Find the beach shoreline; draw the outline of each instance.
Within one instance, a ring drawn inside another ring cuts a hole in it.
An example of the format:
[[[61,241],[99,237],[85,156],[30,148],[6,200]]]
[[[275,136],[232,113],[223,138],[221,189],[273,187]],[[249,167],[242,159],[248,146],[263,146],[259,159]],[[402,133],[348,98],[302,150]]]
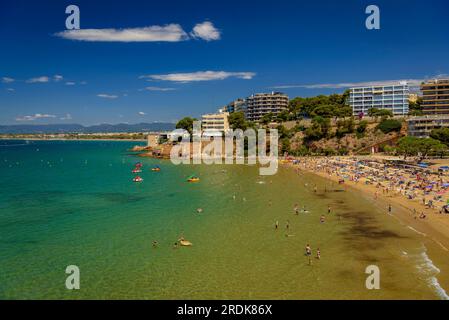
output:
[[[449,253],[449,215],[442,214],[435,208],[430,208],[426,207],[419,202],[408,200],[402,196],[393,194],[384,195],[373,185],[366,185],[361,182],[357,182],[345,180],[343,186],[346,190],[350,189],[361,193],[365,196],[372,199],[385,208],[385,214],[388,214],[388,205],[392,206],[391,216],[395,217],[405,226],[419,234],[431,240],[445,251]],[[316,175],[334,183],[339,183],[339,177],[335,175],[330,175],[325,172],[314,170],[306,166],[303,161],[307,158],[297,158],[300,162],[299,166],[291,163],[284,164],[294,169],[298,169],[305,172]],[[426,215],[425,219],[415,218],[414,209],[419,213],[423,211]]]

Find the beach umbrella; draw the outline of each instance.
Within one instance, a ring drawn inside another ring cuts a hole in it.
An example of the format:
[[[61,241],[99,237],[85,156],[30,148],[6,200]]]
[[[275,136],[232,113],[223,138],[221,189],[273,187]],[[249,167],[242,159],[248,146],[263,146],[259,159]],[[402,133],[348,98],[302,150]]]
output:
[[[445,183],[441,186],[444,187],[449,187],[449,183]]]

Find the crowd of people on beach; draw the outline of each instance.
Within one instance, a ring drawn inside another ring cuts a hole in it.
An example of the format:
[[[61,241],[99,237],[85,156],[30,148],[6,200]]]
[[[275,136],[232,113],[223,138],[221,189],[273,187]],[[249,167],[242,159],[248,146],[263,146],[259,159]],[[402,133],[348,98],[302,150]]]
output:
[[[337,179],[338,183],[343,184],[348,181],[353,182],[356,186],[361,184],[375,188],[374,199],[377,200],[380,194],[386,197],[402,197],[408,201],[413,201],[421,204],[423,209],[435,209],[440,213],[449,213],[449,177],[445,172],[441,171],[436,172],[427,168],[422,168],[415,166],[369,160],[361,159],[355,157],[351,158],[303,158],[294,162],[298,166],[312,172],[324,174]],[[426,215],[423,210],[419,215],[416,208],[412,211],[416,218],[425,219]],[[388,213],[392,213],[391,203],[388,207]]]

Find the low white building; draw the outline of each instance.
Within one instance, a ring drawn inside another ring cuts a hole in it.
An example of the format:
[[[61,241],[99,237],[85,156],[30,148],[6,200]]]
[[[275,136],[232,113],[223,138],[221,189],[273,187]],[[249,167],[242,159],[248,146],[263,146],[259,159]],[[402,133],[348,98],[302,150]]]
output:
[[[229,113],[227,112],[219,112],[221,113],[210,114],[206,114],[202,116],[202,122],[201,120],[202,130],[205,131],[211,132],[215,131],[218,132],[223,133],[227,132],[230,128],[229,122],[228,117],[229,119]]]

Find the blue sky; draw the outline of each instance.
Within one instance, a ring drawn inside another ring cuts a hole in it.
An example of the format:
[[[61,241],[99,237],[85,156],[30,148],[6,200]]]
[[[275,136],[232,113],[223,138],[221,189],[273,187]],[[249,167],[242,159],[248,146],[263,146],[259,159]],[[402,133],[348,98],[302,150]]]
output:
[[[408,1],[403,0],[377,1],[350,0],[340,1],[265,1],[261,0],[191,1],[44,1],[2,0],[0,6],[0,124],[78,123],[87,125],[102,123],[174,121],[184,116],[197,116],[215,110],[236,98],[267,91],[283,91],[291,97],[343,92],[347,85],[376,81],[410,79],[414,82],[449,73],[449,4],[448,0]],[[380,7],[381,30],[367,30],[365,26],[365,9],[370,3]],[[73,32],[65,29],[66,7],[75,3],[80,9],[80,30]]]

